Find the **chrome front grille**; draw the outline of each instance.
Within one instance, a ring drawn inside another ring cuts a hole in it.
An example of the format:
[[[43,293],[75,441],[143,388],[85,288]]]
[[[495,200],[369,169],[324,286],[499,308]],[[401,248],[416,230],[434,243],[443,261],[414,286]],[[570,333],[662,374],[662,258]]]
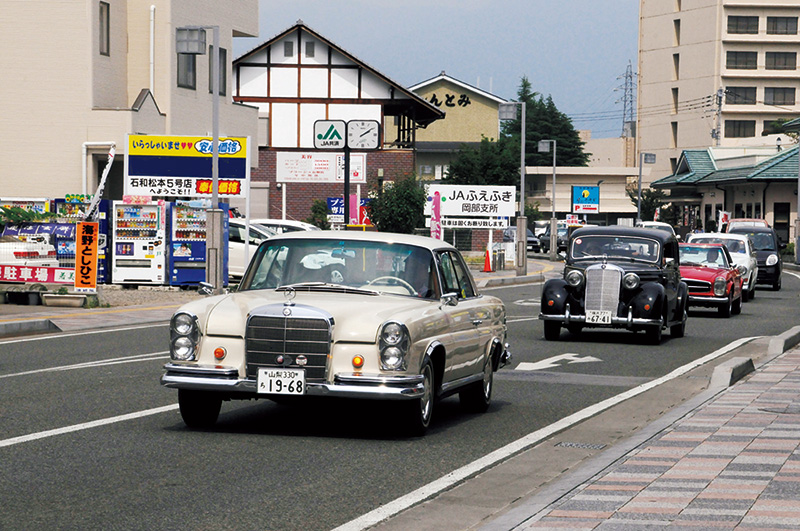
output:
[[[614,265],[592,266],[586,269],[586,281],[585,310],[610,311],[616,316],[619,303],[620,290],[622,274],[622,270]]]
[[[259,314],[250,316],[247,323],[245,340],[246,372],[247,378],[256,379],[259,367],[281,367],[302,368],[306,369],[306,380],[310,382],[324,382],[328,355],[330,351],[332,318],[322,315],[318,317],[308,316],[309,312],[298,311],[298,307],[292,307],[294,313],[307,314],[302,316],[265,315]]]
[[[712,287],[710,282],[683,278],[683,281],[687,284],[688,290],[691,293],[707,292],[711,291]]]

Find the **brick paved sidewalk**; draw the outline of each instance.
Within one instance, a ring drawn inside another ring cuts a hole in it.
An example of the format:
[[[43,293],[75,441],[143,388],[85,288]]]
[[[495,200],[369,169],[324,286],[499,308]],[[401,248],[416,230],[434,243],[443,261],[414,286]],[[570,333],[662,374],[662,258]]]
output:
[[[626,529],[800,529],[800,361],[800,349],[795,348],[769,362],[745,380],[727,389],[712,400],[638,448],[552,506],[522,525],[517,529]]]

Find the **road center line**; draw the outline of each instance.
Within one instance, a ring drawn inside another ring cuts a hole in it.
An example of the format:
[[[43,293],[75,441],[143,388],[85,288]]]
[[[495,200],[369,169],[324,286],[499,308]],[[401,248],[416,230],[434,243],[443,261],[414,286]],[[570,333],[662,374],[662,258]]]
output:
[[[0,375],[0,379],[49,372],[55,372],[96,367],[126,363],[130,363],[142,361],[148,361],[168,358],[168,351],[150,353],[126,357],[101,360],[70,365],[52,367],[10,374]]]
[[[752,337],[739,339],[705,356],[679,368],[664,376],[588,407],[558,421],[529,434],[424,486],[338,527],[332,531],[361,531],[377,524],[413,506],[442,492],[492,466],[508,458],[529,448],[547,438],[603,411],[690,371],[723,355],[756,338]]]

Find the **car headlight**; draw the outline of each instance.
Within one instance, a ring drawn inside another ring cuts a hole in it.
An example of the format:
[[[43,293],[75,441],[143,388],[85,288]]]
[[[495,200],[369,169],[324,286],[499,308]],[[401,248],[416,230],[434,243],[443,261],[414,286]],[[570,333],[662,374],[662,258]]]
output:
[[[727,282],[725,277],[719,276],[715,278],[714,285],[714,292],[715,296],[720,297],[724,296],[726,292]]]
[[[379,339],[380,359],[380,368],[383,370],[407,370],[407,357],[410,341],[409,332],[404,324],[393,321],[388,321],[382,326]]]
[[[767,259],[766,261],[766,265],[769,266],[773,266],[777,264],[778,262],[778,258],[777,254],[770,254]]]
[[[640,283],[640,279],[637,274],[633,273],[628,273],[623,277],[622,282],[624,288],[630,290],[638,288]]]
[[[584,281],[584,276],[582,272],[577,270],[572,270],[567,273],[566,278],[568,284],[573,287],[577,287],[581,285]]]
[[[170,355],[172,359],[182,361],[191,361],[196,359],[197,352],[197,348],[200,338],[200,334],[198,322],[196,316],[187,312],[179,312],[172,316],[170,324]]]

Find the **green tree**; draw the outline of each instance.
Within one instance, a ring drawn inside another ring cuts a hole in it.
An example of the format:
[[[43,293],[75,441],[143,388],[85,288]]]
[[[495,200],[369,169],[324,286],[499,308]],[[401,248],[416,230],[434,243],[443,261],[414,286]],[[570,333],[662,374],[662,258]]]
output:
[[[656,209],[662,206],[667,198],[666,194],[663,190],[648,188],[643,188],[641,195],[641,206],[640,213],[642,221],[652,221],[654,217]],[[638,206],[638,186],[631,184],[626,187],[626,192],[634,206]]]
[[[329,230],[329,225],[327,215],[328,213],[326,201],[319,199],[314,199],[312,205],[309,217],[304,221],[314,225],[323,230]]]
[[[368,208],[370,219],[379,231],[412,234],[415,228],[424,227],[424,206],[427,198],[425,191],[413,175],[406,178],[398,179],[393,186],[388,187],[370,201]]]
[[[479,147],[473,147],[463,144],[450,164],[448,173],[443,176],[443,182],[447,184],[464,185],[509,185],[518,186],[520,170],[519,149],[514,149],[508,138],[501,138],[496,142],[483,136]]]
[[[580,138],[571,121],[566,115],[558,110],[551,96],[544,97],[533,91],[531,85],[526,76],[523,76],[518,91],[516,101],[526,103],[525,161],[527,166],[552,166],[552,152],[538,153],[538,143],[542,140],[556,140],[556,166],[588,166],[589,155],[583,151],[584,142]],[[502,127],[503,134],[512,140],[512,145],[520,146],[521,119],[505,121]],[[520,152],[517,147],[517,158]]]

